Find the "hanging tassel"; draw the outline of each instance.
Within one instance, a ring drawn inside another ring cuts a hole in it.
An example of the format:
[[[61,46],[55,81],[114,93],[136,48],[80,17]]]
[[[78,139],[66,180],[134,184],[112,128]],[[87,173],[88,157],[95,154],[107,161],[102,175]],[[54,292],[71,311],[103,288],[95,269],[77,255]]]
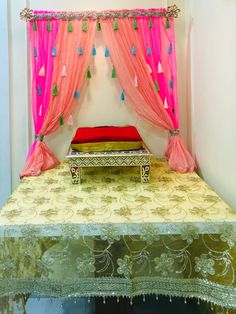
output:
[[[115,20],[114,19],[113,30],[118,30],[118,22]]]
[[[123,89],[120,97],[121,101],[124,101],[125,99],[125,94]]]
[[[77,51],[79,56],[81,56],[83,53],[82,47],[78,47],[78,50]]]
[[[39,116],[42,116],[42,106],[43,108],[42,103],[39,108]]]
[[[67,26],[68,32],[73,32],[73,26],[72,21],[68,21],[68,25]]]
[[[165,28],[168,29],[170,28],[170,23],[168,17],[166,20]]]
[[[33,22],[33,30],[36,31],[37,31],[37,24],[35,19]]]
[[[97,24],[96,27],[97,31],[101,31],[101,25],[99,20],[97,20]]]
[[[42,77],[46,76],[45,75],[45,66],[43,65],[40,69],[38,75]]]
[[[91,75],[90,67],[88,67],[87,74],[87,78],[90,79],[91,79],[92,76]]]
[[[52,50],[52,56],[55,57],[56,55],[56,47],[53,47]]]
[[[67,76],[67,72],[66,65],[63,65],[61,75],[61,77],[66,77]]]
[[[94,45],[93,44],[92,51],[92,55],[95,56],[96,54],[96,49]]]
[[[51,31],[52,30],[51,25],[51,23],[49,19],[47,22],[47,31]]]
[[[105,57],[109,57],[110,55],[110,53],[108,47],[106,47],[105,52]]]
[[[112,78],[116,78],[116,74],[114,66],[113,65],[112,72]]]
[[[75,94],[74,92],[74,97],[75,99],[79,99],[80,97],[78,90],[76,88]]]
[[[39,85],[37,87],[37,94],[40,95],[41,95],[41,89]]]
[[[138,29],[138,25],[136,19],[134,19],[133,23],[133,27],[136,31]]]
[[[37,50],[35,46],[34,49],[34,57],[37,57]]]
[[[151,17],[149,20],[149,28],[153,28],[153,23]]]
[[[168,109],[168,105],[167,100],[165,97],[164,104],[164,108],[167,109]]]
[[[63,126],[64,125],[63,116],[61,113],[59,119],[60,126]]]
[[[83,21],[82,31],[85,32],[87,31],[87,21],[85,21],[87,20]]]
[[[151,75],[152,71],[152,70],[149,64],[147,63],[148,70]]]
[[[58,93],[57,86],[55,83],[53,86],[52,95],[54,96],[58,96]]]
[[[72,115],[70,115],[67,121],[67,124],[70,126],[74,125],[73,124],[73,119]]]
[[[171,42],[168,48],[168,54],[170,55],[172,51],[172,45]]]
[[[172,90],[173,88],[173,81],[174,80],[170,79],[169,86]]]
[[[131,49],[132,55],[135,56],[136,56],[136,50],[134,44]]]
[[[160,90],[159,86],[157,81],[154,81],[155,88],[157,92]]]
[[[160,62],[159,60],[158,67],[158,73],[162,73],[163,72],[161,63]]]
[[[147,52],[148,55],[151,55],[151,49],[152,48],[148,47]]]
[[[138,80],[136,75],[134,78],[134,86],[137,87],[138,87]]]

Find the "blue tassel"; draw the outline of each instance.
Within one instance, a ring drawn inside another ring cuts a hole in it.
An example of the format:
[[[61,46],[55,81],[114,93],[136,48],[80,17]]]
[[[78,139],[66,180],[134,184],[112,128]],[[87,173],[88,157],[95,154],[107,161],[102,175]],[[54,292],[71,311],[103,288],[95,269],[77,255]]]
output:
[[[37,50],[34,46],[34,57],[37,57]]]
[[[132,55],[135,56],[136,54],[136,50],[134,44],[131,49]]]
[[[80,56],[84,53],[83,52],[82,47],[79,47],[78,50],[79,57]]]
[[[174,80],[170,79],[169,86],[172,90],[173,88],[173,81]]]
[[[172,51],[172,45],[171,42],[168,48],[168,54],[170,55]]]
[[[92,55],[95,56],[96,54],[96,49],[94,45],[93,44],[92,51]]]
[[[52,50],[52,56],[54,56],[55,58],[56,54],[56,47],[53,47]]]
[[[105,57],[109,57],[110,55],[110,53],[108,47],[106,47],[105,52]]]
[[[39,85],[37,87],[37,94],[40,95],[41,95],[41,89]]]
[[[80,97],[78,90],[76,90],[74,94],[74,98],[79,99]]]
[[[147,54],[150,55],[151,55],[151,49],[152,48],[148,47]]]
[[[125,94],[123,89],[120,97],[121,101],[124,101],[125,99]]]

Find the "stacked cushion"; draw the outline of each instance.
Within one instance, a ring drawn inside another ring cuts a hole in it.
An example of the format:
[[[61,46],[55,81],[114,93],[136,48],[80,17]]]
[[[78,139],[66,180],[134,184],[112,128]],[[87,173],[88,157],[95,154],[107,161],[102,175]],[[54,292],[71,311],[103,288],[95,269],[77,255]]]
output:
[[[113,151],[134,150],[142,148],[142,139],[139,134],[137,130],[134,126],[126,126],[122,127],[112,126],[103,126],[101,127],[86,127],[78,128],[74,137],[71,143],[71,148],[75,150],[85,152],[108,151]]]

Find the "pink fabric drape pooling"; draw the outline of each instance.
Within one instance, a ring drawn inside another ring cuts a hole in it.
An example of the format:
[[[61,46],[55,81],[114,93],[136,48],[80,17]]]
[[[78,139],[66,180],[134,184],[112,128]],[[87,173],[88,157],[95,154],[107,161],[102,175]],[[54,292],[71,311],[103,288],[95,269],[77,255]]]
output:
[[[53,132],[60,126],[59,122],[61,118],[65,121],[76,107],[75,104],[74,95],[76,90],[81,91],[86,75],[91,56],[91,51],[94,40],[96,25],[96,20],[87,20],[87,32],[82,32],[82,20],[72,20],[72,31],[68,32],[68,21],[60,20],[51,20],[51,31],[46,30],[47,21],[41,20],[37,20],[37,32],[33,28],[33,21],[29,25],[30,29],[32,66],[33,70],[32,99],[33,114],[35,127],[35,132],[39,137],[33,144],[28,155],[25,167],[20,176],[25,176],[38,175],[43,171],[55,167],[59,162],[56,157],[50,150],[42,140],[42,137]],[[58,95],[52,95],[52,91],[56,84]],[[82,47],[83,51],[82,55],[78,55],[78,47]],[[41,78],[39,74],[41,69],[42,74],[45,68],[45,77]],[[43,85],[39,86],[41,80],[45,80]],[[40,50],[41,45],[45,48]]]
[[[133,18],[123,18],[117,20],[119,26],[118,30],[113,30],[113,19],[101,19],[102,32],[107,46],[109,47],[111,60],[115,68],[119,82],[123,89],[132,108],[144,119],[156,126],[171,131],[178,128],[178,117],[175,62],[173,62],[173,57],[169,57],[170,53],[174,54],[174,43],[173,32],[168,34],[163,28],[163,18],[155,18],[154,21],[155,34],[150,34],[146,28],[147,19],[143,18],[137,19],[138,24],[140,22],[138,30],[133,28]],[[194,170],[195,164],[194,160],[186,149],[180,135],[175,132],[170,133],[166,155],[170,168],[181,173],[190,172]],[[151,46],[153,50],[154,56],[149,58],[145,58],[145,49],[147,45]],[[171,93],[167,84],[171,78],[175,86]],[[163,73],[158,73],[158,61],[162,61]],[[168,109],[164,109],[165,97],[169,103]],[[154,81],[158,82],[160,90],[157,93]],[[160,40],[155,40],[157,35]],[[152,71],[152,76],[150,73],[150,67]],[[171,25],[173,29],[173,21]]]

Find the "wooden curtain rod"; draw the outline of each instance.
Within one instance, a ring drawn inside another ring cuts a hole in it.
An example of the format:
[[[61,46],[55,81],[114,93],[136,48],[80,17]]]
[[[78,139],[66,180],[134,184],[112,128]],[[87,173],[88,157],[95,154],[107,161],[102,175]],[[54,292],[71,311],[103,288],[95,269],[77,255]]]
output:
[[[172,5],[167,7],[167,9],[146,9],[124,10],[120,10],[98,11],[92,11],[70,12],[58,12],[38,11],[34,11],[28,8],[23,9],[20,13],[20,18],[25,21],[37,20],[44,19],[61,19],[65,20],[82,19],[88,19],[121,18],[130,17],[147,16],[151,17],[154,16],[170,18],[177,18],[180,10],[176,5]]]

